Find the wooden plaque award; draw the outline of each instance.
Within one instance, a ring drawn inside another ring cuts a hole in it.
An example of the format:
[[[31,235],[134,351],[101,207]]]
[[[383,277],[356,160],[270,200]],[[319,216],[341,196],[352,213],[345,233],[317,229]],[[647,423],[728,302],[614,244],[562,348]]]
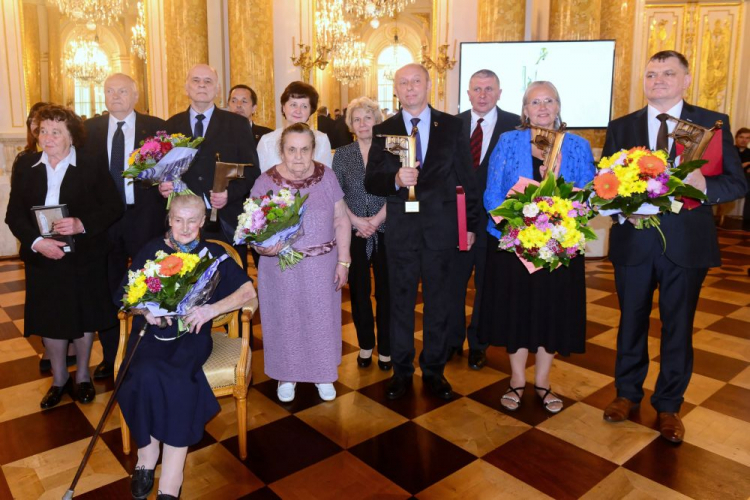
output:
[[[416,163],[416,140],[415,136],[377,135],[385,138],[385,146],[384,150],[399,157],[402,167],[409,168],[417,168]],[[405,213],[419,213],[419,202],[416,198],[414,186],[408,186],[408,201],[405,202]]]

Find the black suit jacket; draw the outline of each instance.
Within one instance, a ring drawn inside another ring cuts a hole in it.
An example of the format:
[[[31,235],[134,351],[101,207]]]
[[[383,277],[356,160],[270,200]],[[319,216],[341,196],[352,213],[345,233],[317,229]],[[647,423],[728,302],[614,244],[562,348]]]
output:
[[[683,209],[678,214],[668,213],[661,217],[661,227],[667,243],[665,254],[671,261],[680,266],[690,268],[719,267],[721,262],[713,214],[710,206],[704,204],[692,210]],[[722,120],[723,174],[706,178],[708,203],[712,204],[728,202],[744,196],[747,188],[737,152],[733,145],[729,119],[727,115],[684,103],[680,119],[692,122],[705,127],[712,127],[717,120]],[[610,259],[614,264],[627,265],[638,265],[654,252],[662,252],[662,244],[658,231],[651,229],[639,230],[629,223],[620,224],[616,221],[610,233]],[[649,147],[647,107],[612,121],[608,126],[603,155],[608,156],[620,150],[638,146]],[[674,159],[674,145],[670,156]]]
[[[428,147],[416,186],[416,196],[420,203],[420,213],[405,213],[404,203],[408,197],[408,190],[404,188],[398,189],[395,183],[396,175],[401,165],[398,157],[384,150],[385,138],[376,137],[380,134],[395,135],[408,135],[401,112],[373,128],[373,140],[369,155],[365,178],[365,189],[372,194],[387,197],[387,232],[389,240],[403,249],[415,249],[425,247],[436,250],[456,248],[458,241],[456,195],[456,186],[463,186],[466,196],[468,230],[477,233],[480,229],[480,197],[472,167],[468,139],[462,132],[462,123],[460,119],[431,108],[430,133]]]
[[[251,188],[260,174],[256,145],[248,120],[240,115],[215,107],[202,142],[192,164],[182,179],[195,194],[209,198],[213,185],[217,152],[221,161],[237,163],[250,163],[254,166],[244,168],[245,180],[232,180],[228,186],[228,201],[226,206],[218,211],[219,217],[233,229],[237,227],[237,219],[243,208],[243,202],[248,196]],[[182,133],[189,137],[193,135],[188,109],[169,118],[166,123],[168,133]]]
[[[487,151],[478,168],[473,171],[475,176],[481,199],[486,188],[488,171],[489,160],[501,134],[508,131],[512,130],[520,124],[520,116],[502,110],[496,106],[497,114],[497,119],[491,137]],[[488,216],[484,209],[480,209],[480,221],[482,229],[477,232],[476,245],[480,247],[486,247],[487,241],[487,231],[486,231]],[[456,115],[463,123],[463,133],[470,141],[471,133],[471,109]]]
[[[336,142],[336,138],[335,129],[336,123],[333,119],[328,116],[318,115],[317,120],[317,127],[319,131],[325,133],[328,137],[332,145]]]
[[[109,248],[109,242],[106,231],[123,213],[124,207],[108,169],[100,163],[77,152],[77,165],[68,167],[60,188],[59,203],[67,205],[69,216],[80,218],[86,233],[74,235],[75,245],[75,252],[69,256],[75,263],[84,263],[94,255],[106,255]],[[45,262],[47,258],[31,250],[31,245],[40,235],[35,217],[31,210],[31,206],[44,205],[47,192],[47,178],[46,167],[42,164],[34,166],[41,158],[42,152],[23,155],[12,174],[11,185],[11,192],[5,220],[14,235],[21,243],[20,256],[26,263]]]
[[[256,147],[259,142],[261,137],[273,131],[274,130],[260,125],[254,122],[251,126],[251,130],[255,141]]]
[[[153,186],[146,182],[134,181],[134,203],[136,207],[135,215],[139,220],[139,224],[131,226],[139,232],[132,238],[139,241],[138,247],[165,231],[166,201],[160,194],[157,186]],[[86,140],[83,151],[86,156],[98,162],[107,170],[109,169],[108,144],[107,144],[109,120],[109,114],[89,119],[84,122],[86,133]],[[167,131],[166,122],[160,118],[136,112],[134,148],[138,148],[145,139],[155,136],[158,131]],[[125,151],[126,159],[133,151]]]

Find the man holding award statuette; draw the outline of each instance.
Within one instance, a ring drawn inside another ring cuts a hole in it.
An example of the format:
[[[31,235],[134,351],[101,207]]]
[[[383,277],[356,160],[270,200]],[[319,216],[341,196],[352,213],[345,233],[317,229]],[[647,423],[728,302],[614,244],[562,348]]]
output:
[[[678,414],[692,373],[693,359],[692,338],[694,317],[702,284],[709,268],[722,265],[711,205],[743,197],[747,188],[737,152],[733,146],[728,116],[686,103],[682,98],[692,82],[687,59],[676,51],[663,51],[653,55],[647,63],[644,74],[644,93],[648,102],[647,107],[613,121],[608,126],[603,155],[608,156],[621,150],[636,147],[668,151],[670,163],[682,152],[681,163],[691,159],[687,152],[691,145],[684,139],[683,126],[689,126],[692,130],[689,135],[711,133],[708,129],[716,125],[723,128],[712,139],[721,139],[716,152],[702,157],[710,162],[689,174],[684,182],[707,194],[708,201],[704,205],[685,199],[681,210],[660,216],[660,226],[666,245],[656,228],[636,229],[637,215],[613,225],[610,236],[610,259],[614,267],[616,288],[621,312],[617,342],[615,377],[617,396],[604,410],[604,420],[611,422],[625,421],[640,404],[649,363],[647,338],[654,290],[659,286],[659,307],[662,324],[659,373],[651,403],[659,416],[659,430],[663,438],[675,443],[682,442],[685,430]]]
[[[458,255],[459,238],[456,187],[462,186],[465,193],[467,227],[466,242],[470,249],[479,226],[480,199],[472,169],[468,138],[462,132],[463,125],[460,119],[433,109],[428,105],[431,83],[428,71],[419,64],[410,64],[398,69],[394,79],[395,91],[403,107],[402,111],[375,127],[365,177],[365,189],[372,194],[387,197],[386,205],[389,237],[386,252],[388,262],[391,300],[391,318],[390,337],[394,374],[388,385],[387,396],[391,400],[403,396],[411,384],[413,374],[415,309],[418,286],[421,278],[424,303],[423,316],[423,349],[419,360],[424,385],[438,397],[450,400],[453,395],[451,386],[442,374],[448,354],[447,338],[448,316],[454,294],[449,285],[454,262]]]

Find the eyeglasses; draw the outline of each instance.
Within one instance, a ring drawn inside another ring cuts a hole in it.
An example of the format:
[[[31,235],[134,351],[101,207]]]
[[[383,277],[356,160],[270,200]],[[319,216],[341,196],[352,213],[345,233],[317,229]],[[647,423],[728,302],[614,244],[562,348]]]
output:
[[[550,98],[546,98],[544,99],[535,99],[529,102],[528,105],[534,108],[538,108],[539,107],[544,103],[545,107],[549,107],[553,104],[557,102],[555,99]]]

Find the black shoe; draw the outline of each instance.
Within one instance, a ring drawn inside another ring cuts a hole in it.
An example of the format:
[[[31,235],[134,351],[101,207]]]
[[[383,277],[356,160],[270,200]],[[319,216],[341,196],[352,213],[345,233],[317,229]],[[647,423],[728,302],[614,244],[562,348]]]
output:
[[[468,357],[468,366],[472,369],[477,370],[481,370],[485,365],[487,360],[486,357],[485,350],[476,349],[470,349]]]
[[[432,394],[443,400],[451,400],[453,397],[452,387],[451,386],[444,376],[423,376],[423,382]]]
[[[173,496],[174,495],[165,494],[160,491],[159,491],[157,496],[157,500],[179,500],[179,495],[180,497],[181,493],[182,488],[181,487],[177,497]]]
[[[63,386],[52,386],[41,401],[40,406],[43,409],[50,409],[57,405],[61,401],[62,397],[66,392],[73,397],[74,395],[74,387],[72,378],[70,376]]]
[[[42,358],[39,362],[39,370],[42,372],[47,372],[51,371],[51,363],[49,359]],[[66,366],[68,367],[75,366],[77,362],[77,357],[73,355],[67,355],[66,358]]]
[[[114,376],[114,364],[109,363],[103,360],[96,368],[92,377],[96,380],[106,379]]]
[[[81,403],[86,404],[91,403],[94,399],[96,395],[95,389],[92,383],[90,382],[82,382],[77,384],[77,388],[76,395],[75,399]]]
[[[371,356],[367,358],[362,358],[359,354],[357,358],[357,363],[359,367],[364,368],[366,368],[370,366],[372,361],[372,356]]]
[[[154,486],[154,469],[147,470],[144,465],[140,467],[136,467],[133,473],[131,481],[131,493],[134,499],[142,500],[147,498]]]
[[[394,374],[387,385],[386,394],[387,399],[394,400],[403,396],[412,383],[412,376],[405,376]]]
[[[378,360],[378,365],[380,369],[380,370],[387,371],[391,370],[393,365],[391,361],[383,361],[379,359]]]
[[[449,346],[448,349],[448,354],[447,361],[450,361],[453,357],[455,355],[462,356],[463,354],[463,346]]]

